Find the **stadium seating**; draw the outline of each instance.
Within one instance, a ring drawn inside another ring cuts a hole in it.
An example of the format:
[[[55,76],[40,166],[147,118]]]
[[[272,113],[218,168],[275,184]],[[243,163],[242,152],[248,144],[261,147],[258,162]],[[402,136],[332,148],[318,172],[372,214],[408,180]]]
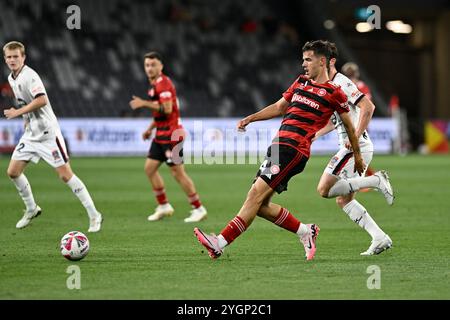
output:
[[[145,1],[105,0],[54,1],[2,0],[5,4],[0,11],[0,43],[18,39],[27,46],[28,64],[40,74],[46,85],[54,109],[58,117],[92,117],[143,116],[149,113],[131,111],[127,105],[132,95],[145,96],[147,87],[142,65],[143,53],[152,50],[161,51],[165,60],[165,70],[175,83],[181,104],[181,116],[222,117],[246,115],[278,99],[283,91],[294,79],[299,68],[299,34],[280,16],[276,16],[275,1],[246,0],[208,1],[197,0],[187,1]],[[65,26],[70,14],[65,11],[73,3],[81,8],[81,30],[70,30]],[[6,81],[7,71],[5,67],[3,77]]]

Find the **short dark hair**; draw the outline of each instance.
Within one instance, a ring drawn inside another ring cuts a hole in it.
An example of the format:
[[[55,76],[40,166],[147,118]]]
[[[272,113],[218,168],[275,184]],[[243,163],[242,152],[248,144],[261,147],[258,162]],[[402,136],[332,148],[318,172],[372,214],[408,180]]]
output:
[[[302,52],[309,51],[313,51],[315,55],[324,56],[326,59],[327,64],[327,68],[329,68],[329,63],[331,56],[331,50],[329,44],[329,42],[324,40],[316,40],[314,41],[310,41],[306,42],[302,49]]]
[[[162,57],[160,53],[155,51],[153,51],[146,53],[144,56],[144,60],[148,58],[151,59],[158,59],[161,63],[163,62]]]
[[[330,53],[330,59],[332,58],[337,59],[339,55],[339,54],[336,44],[332,42],[327,41],[329,47]]]

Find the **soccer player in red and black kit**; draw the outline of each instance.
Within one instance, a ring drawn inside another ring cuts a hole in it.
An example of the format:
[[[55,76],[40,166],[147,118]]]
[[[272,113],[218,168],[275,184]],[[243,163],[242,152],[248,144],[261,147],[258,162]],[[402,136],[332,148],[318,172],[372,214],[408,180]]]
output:
[[[155,210],[155,212],[148,217],[148,221],[156,221],[173,214],[174,209],[168,201],[165,191],[164,182],[158,171],[159,167],[163,161],[170,167],[171,172],[186,194],[193,209],[189,217],[184,219],[185,222],[197,222],[205,219],[207,215],[207,211],[201,203],[193,182],[185,171],[183,163],[183,151],[182,147],[184,132],[180,119],[180,115],[175,87],[169,77],[162,73],[163,68],[163,64],[161,56],[158,52],[150,52],[144,55],[144,66],[145,72],[149,80],[150,87],[148,92],[149,100],[145,100],[135,96],[130,102],[130,105],[133,110],[140,108],[147,108],[151,110],[154,118],[148,129],[143,134],[143,140],[149,139],[152,134],[152,130],[156,127],[156,133],[151,145],[145,164],[145,171],[152,186],[158,205]]]
[[[303,224],[285,208],[270,201],[274,192],[280,193],[286,190],[290,178],[303,171],[310,155],[311,140],[317,131],[326,125],[335,110],[339,113],[349,135],[349,140],[354,151],[355,166],[354,170],[360,174],[365,170],[359,147],[348,112],[347,97],[340,88],[329,81],[327,70],[330,59],[330,51],[326,42],[318,40],[306,43],[303,48],[303,68],[307,74],[299,76],[283,95],[281,99],[258,112],[248,116],[238,122],[238,130],[244,130],[249,123],[283,116],[280,129],[272,144],[268,149],[267,155],[258,172],[255,180],[240,211],[217,236],[213,234],[207,234],[195,227],[194,233],[199,241],[208,251],[211,258],[218,258],[223,253],[223,249],[247,229],[257,215],[266,219],[289,231],[296,233],[304,247],[307,261],[313,259],[316,251],[316,239],[320,228],[315,224]]]

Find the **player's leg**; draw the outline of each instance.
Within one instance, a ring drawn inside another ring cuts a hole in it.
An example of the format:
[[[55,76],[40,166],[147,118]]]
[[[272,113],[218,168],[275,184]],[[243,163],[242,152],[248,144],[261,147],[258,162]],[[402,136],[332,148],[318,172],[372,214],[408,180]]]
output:
[[[152,186],[153,192],[155,196],[156,200],[158,204],[154,211],[154,213],[148,216],[148,221],[157,221],[162,219],[165,217],[172,216],[174,212],[174,209],[169,202],[166,193],[164,181],[158,170],[161,164],[167,160],[165,153],[164,146],[160,144],[153,141],[149,150],[146,161],[145,160],[144,170]]]
[[[321,196],[327,198],[334,198],[334,197],[347,195],[358,191],[365,188],[374,188],[382,192],[388,204],[392,205],[394,199],[393,190],[389,180],[389,177],[386,171],[380,171],[371,176],[355,176],[353,166],[354,162],[353,153],[347,149],[343,148],[333,157],[324,172],[318,186],[318,191]],[[369,154],[371,159],[372,152],[362,152],[363,159]],[[333,176],[342,176],[345,178],[337,179],[333,184],[334,179]],[[366,159],[365,162],[367,166]]]
[[[273,191],[280,193],[287,190],[289,180],[294,176],[302,172],[306,165],[308,158],[303,155],[296,150],[287,146],[277,145],[273,145],[268,152],[266,159],[258,171],[257,176],[271,187]],[[307,260],[313,259],[316,249],[316,239],[320,229],[316,224],[305,224],[301,222],[285,208],[270,202],[273,192],[270,197],[266,198],[260,207],[258,215],[268,220],[285,229],[298,235],[301,243],[304,247]]]
[[[170,170],[172,175],[175,179],[180,185],[187,196],[190,204],[194,210],[191,210],[190,216],[184,219],[185,222],[197,222],[202,220],[207,217],[207,212],[202,204],[198,195],[194,184],[192,180],[186,172],[183,164],[179,164],[170,166]]]
[[[87,232],[99,232],[103,218],[101,213],[97,210],[90,194],[87,188],[83,182],[78,176],[74,174],[69,163],[68,162],[56,168],[55,169],[60,179],[71,189],[74,194],[79,200],[85,209],[89,217],[90,221],[90,226]]]
[[[23,228],[27,226],[33,218],[38,216],[41,212],[41,209],[35,202],[31,187],[27,178],[24,173],[23,173],[28,163],[22,160],[17,160],[11,159],[7,170],[7,174],[15,186],[26,207],[25,212],[23,216],[16,225],[16,228]]]
[[[257,215],[272,222],[282,228],[296,234],[303,245],[305,249],[305,255],[308,260],[313,259],[316,249],[316,239],[320,229],[314,224],[306,224],[301,222],[287,209],[277,204],[271,202],[269,197],[262,205]]]
[[[144,165],[144,171],[149,181],[152,186],[153,191],[158,204],[162,205],[168,203],[167,197],[165,191],[165,187],[163,179],[161,175],[159,174],[158,169],[161,164],[161,162],[157,160],[147,158]]]
[[[148,221],[157,221],[169,216],[173,215],[174,210],[169,202],[167,197],[163,177],[159,174],[158,170],[162,162],[159,160],[147,158],[144,166],[144,170],[150,183],[152,187],[155,198],[158,204],[155,209],[154,213],[148,216]]]
[[[35,149],[39,156],[45,160],[49,165],[53,167],[61,180],[71,189],[74,194],[80,201],[86,210],[90,220],[90,224],[88,232],[97,232],[101,229],[102,215],[97,210],[87,188],[84,184],[73,172],[70,166],[66,145],[61,133],[57,133],[55,137],[42,141],[35,145]]]
[[[354,159],[351,155],[351,152],[345,149],[341,149],[332,159],[322,175],[317,189],[322,196],[327,194],[334,186],[338,182],[346,179],[350,180],[358,176],[358,174],[353,172]],[[368,232],[372,239],[372,243],[377,242],[381,239],[384,239],[386,235],[372,218],[364,206],[355,199],[355,193],[353,192],[348,194],[336,197],[336,202],[341,209],[346,213],[348,217],[362,228]],[[373,153],[371,152],[363,152],[362,155],[365,163],[368,167],[372,159]],[[342,159],[346,159],[347,157],[348,159],[344,164]]]
[[[339,179],[339,177],[329,173],[325,171],[322,175],[320,179],[317,187],[317,191],[322,197],[327,198],[332,198],[328,196],[329,194],[330,189],[334,186]]]
[[[27,226],[33,218],[39,216],[41,212],[41,208],[36,204],[33,195],[30,184],[24,173],[25,168],[29,162],[38,163],[40,158],[36,150],[36,146],[40,143],[26,140],[22,138],[17,145],[11,157],[11,160],[8,168],[7,173],[11,180],[14,184],[26,206],[25,212],[21,220],[16,224],[16,228],[23,228]]]
[[[218,236],[213,234],[209,235],[197,228],[194,228],[194,233],[201,244],[208,250],[210,257],[214,259],[219,257],[223,253],[223,249],[230,244],[250,226],[261,206],[263,202],[273,194],[272,188],[265,182],[261,179],[257,179],[248,192],[247,197],[239,212],[227,225]]]
[[[36,207],[36,203],[35,203],[33,194],[28,180],[24,173],[23,173],[27,165],[27,161],[15,160],[11,160],[7,170],[7,174],[15,186],[26,207],[26,211],[32,211]]]
[[[392,247],[392,241],[388,235],[381,229],[371,216],[363,205],[355,199],[355,194],[354,193],[344,196],[340,196],[336,198],[336,202],[341,209],[347,214],[349,218],[362,228],[368,232],[372,239],[371,244],[366,251],[361,253],[361,255],[371,255],[378,254]]]
[[[272,145],[268,150],[266,158],[258,171],[257,176],[238,215],[224,228],[219,236],[211,235],[206,235],[200,230],[196,228],[194,231],[198,239],[208,250],[211,257],[216,258],[221,255],[224,247],[229,244],[238,236],[247,229],[256,215],[260,215],[270,221],[276,223],[284,228],[294,232],[301,230],[304,240],[309,234],[308,249],[306,246],[308,260],[313,258],[315,251],[315,242],[319,229],[316,225],[312,225],[311,231],[303,230],[305,229],[297,219],[286,210],[275,204],[270,203],[270,199],[275,191],[280,193],[286,190],[289,179],[293,176],[303,171],[308,159],[293,148],[276,145]],[[311,246],[311,238],[313,242]]]
[[[344,196],[340,196],[336,198],[336,202],[339,207],[347,214],[347,216],[359,226],[368,232],[372,239],[377,239],[382,238],[385,234],[381,228],[377,224],[370,215],[364,206],[360,202],[355,199],[355,194],[354,193]]]

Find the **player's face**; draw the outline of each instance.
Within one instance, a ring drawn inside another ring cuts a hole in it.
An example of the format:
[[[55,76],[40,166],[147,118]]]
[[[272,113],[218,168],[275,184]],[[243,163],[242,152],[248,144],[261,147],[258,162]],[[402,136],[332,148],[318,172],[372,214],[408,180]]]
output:
[[[7,65],[9,69],[13,72],[19,71],[22,67],[24,64],[25,59],[25,55],[22,55],[20,49],[13,49],[15,50],[6,49],[4,53],[4,58]]]
[[[163,67],[163,66],[160,60],[156,59],[146,58],[144,62],[144,64],[145,72],[148,78],[153,79],[154,79],[160,75],[162,71]]]
[[[322,71],[324,67],[325,66],[324,61],[326,62],[324,57],[316,56],[312,50],[307,51],[303,52],[303,61],[302,66],[305,71],[305,73],[308,77],[312,79],[316,79]]]

